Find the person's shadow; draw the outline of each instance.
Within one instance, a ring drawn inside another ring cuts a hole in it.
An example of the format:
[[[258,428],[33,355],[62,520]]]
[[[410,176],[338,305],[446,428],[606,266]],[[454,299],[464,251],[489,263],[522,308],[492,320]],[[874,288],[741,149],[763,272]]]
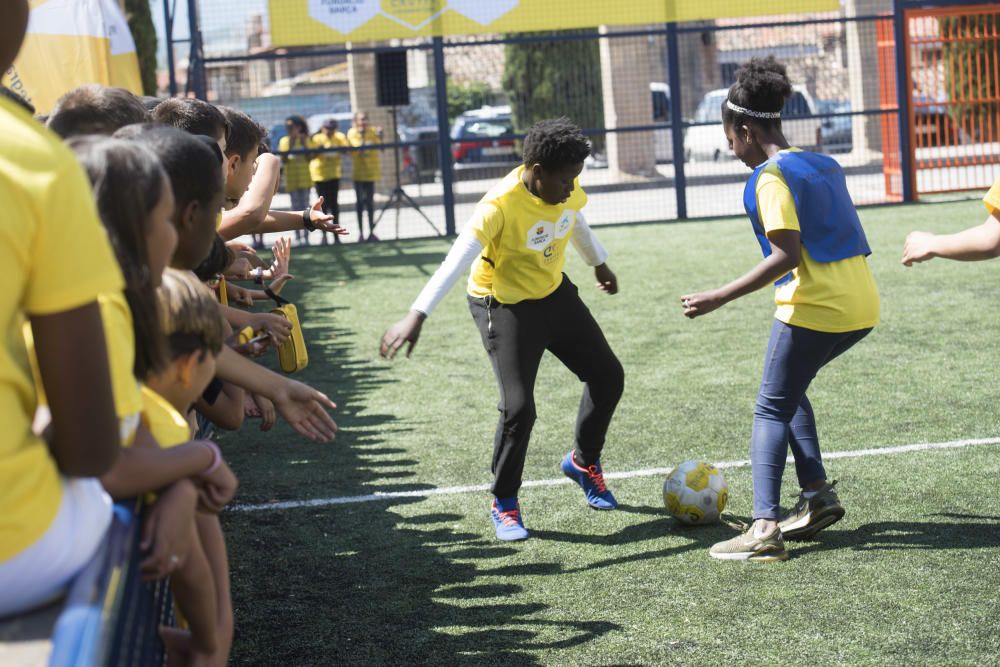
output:
[[[1000,516],[979,515],[956,513],[940,513],[928,516],[949,519],[945,521],[883,521],[864,524],[854,529],[836,530],[824,530],[802,547],[794,546],[793,555],[801,555],[829,549],[853,549],[858,551],[972,549],[997,548],[1000,544]]]

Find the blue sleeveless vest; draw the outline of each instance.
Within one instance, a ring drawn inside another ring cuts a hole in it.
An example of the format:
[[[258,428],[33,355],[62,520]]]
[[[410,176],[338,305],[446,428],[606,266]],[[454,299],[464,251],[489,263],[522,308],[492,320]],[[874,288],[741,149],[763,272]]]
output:
[[[782,151],[757,167],[746,184],[744,194],[744,206],[764,256],[771,255],[771,247],[760,219],[757,203],[756,189],[759,177],[768,164],[776,164],[792,194],[800,226],[801,240],[811,257],[819,262],[828,263],[860,255],[870,255],[871,251],[846,185],[846,180],[840,165],[832,158],[823,154],[801,151]],[[793,278],[791,272],[775,282],[776,287],[784,284]]]

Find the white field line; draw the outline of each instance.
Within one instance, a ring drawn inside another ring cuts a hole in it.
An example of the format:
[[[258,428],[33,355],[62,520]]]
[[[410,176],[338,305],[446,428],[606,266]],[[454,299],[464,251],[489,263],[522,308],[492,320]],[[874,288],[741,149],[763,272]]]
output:
[[[243,512],[305,508],[371,502],[405,498],[420,498],[441,495],[453,495],[486,491],[492,488],[490,484],[443,487],[409,491],[379,492],[363,495],[277,502],[251,505],[234,505],[230,510]],[[925,443],[886,447],[824,453],[824,460],[892,455],[931,450],[953,449],[1000,444],[1000,438],[983,438],[934,443]],[[668,475],[674,468],[648,468],[639,470],[605,473],[605,479],[625,479]],[[572,483],[567,477],[524,481],[522,487],[543,487]],[[715,463],[716,467],[722,469],[748,467],[750,460],[735,460]],[[788,457],[787,462],[793,462],[792,457]]]

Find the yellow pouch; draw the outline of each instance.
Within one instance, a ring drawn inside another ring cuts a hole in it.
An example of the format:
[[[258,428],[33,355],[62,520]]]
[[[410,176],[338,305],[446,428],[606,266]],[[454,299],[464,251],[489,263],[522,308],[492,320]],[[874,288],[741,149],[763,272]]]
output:
[[[308,354],[297,311],[296,306],[267,288],[266,293],[279,305],[270,312],[286,317],[291,324],[291,334],[288,338],[278,349],[279,364],[282,370],[287,373],[293,373],[304,369],[308,364]]]
[[[228,306],[228,295],[227,290],[226,281],[224,277],[220,276],[218,284],[218,296],[220,304],[224,306]]]

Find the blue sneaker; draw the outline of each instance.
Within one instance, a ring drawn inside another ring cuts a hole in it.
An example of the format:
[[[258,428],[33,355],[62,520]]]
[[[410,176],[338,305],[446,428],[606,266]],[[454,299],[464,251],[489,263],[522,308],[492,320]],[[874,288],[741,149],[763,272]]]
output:
[[[494,499],[491,508],[491,514],[495,529],[497,539],[504,541],[514,541],[527,539],[530,535],[524,526],[517,498]]]
[[[586,468],[581,467],[575,461],[571,450],[563,459],[560,466],[565,475],[577,483],[583,488],[587,503],[593,508],[601,510],[611,510],[616,508],[618,504],[611,491],[607,488],[603,476],[603,471],[599,463],[594,464]]]

